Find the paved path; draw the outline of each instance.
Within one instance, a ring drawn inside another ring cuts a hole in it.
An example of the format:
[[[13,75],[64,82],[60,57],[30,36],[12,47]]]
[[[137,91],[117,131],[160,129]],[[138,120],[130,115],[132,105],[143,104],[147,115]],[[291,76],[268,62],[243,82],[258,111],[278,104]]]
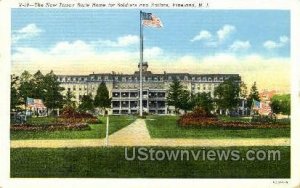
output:
[[[145,120],[141,119],[137,119],[136,121],[122,129],[116,132],[109,136],[109,146],[168,146],[172,147],[179,146],[187,146],[210,147],[217,147],[240,146],[290,146],[290,138],[246,138],[224,139],[198,139],[170,138],[172,139],[151,138],[145,123]],[[11,147],[14,148],[32,147],[41,148],[49,148],[82,147],[94,147],[105,146],[105,139],[71,139],[67,140],[15,140],[11,141]]]

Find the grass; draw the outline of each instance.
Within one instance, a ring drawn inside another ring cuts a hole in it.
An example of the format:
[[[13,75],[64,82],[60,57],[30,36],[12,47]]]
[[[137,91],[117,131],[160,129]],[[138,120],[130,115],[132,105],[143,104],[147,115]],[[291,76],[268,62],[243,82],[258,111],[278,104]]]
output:
[[[290,137],[290,128],[264,128],[242,129],[233,129],[215,128],[217,127],[211,128],[199,128],[191,127],[187,128],[178,126],[176,122],[179,116],[150,116],[146,121],[147,127],[152,138],[271,138],[286,137]],[[232,121],[233,117],[232,119],[227,118],[226,121]]]
[[[27,148],[11,149],[11,177],[26,178],[46,177],[53,178],[58,177],[63,178],[74,178],[78,177],[101,178],[290,178],[290,147],[240,147],[218,148],[174,148],[177,149],[191,149],[195,151],[212,149],[215,151],[222,149],[236,150],[240,152],[242,158],[249,149],[254,150],[280,150],[280,160],[256,160],[252,161],[246,160],[230,161],[220,160],[202,160],[201,158],[197,160],[164,160],[160,161],[154,160],[149,160],[141,161],[136,159],[131,161],[125,160],[125,154],[124,147],[113,147],[107,148],[102,147],[98,148],[65,148],[55,149]],[[170,150],[173,148],[157,147],[153,147],[154,151],[163,150],[163,151]],[[128,148],[128,156],[132,156],[133,148]]]
[[[72,131],[68,130],[64,131],[42,131],[38,132],[26,131],[11,131],[11,140],[30,139],[87,139],[100,138],[104,138],[106,133],[106,117],[100,117],[100,118],[103,123],[99,124],[91,124],[89,125],[91,129],[92,130],[76,131]],[[135,117],[131,116],[110,116],[109,133],[110,134],[111,134],[123,128],[131,123],[135,120]],[[31,121],[39,121],[39,123],[48,122],[52,120],[50,119],[34,118],[32,118]],[[52,119],[53,120],[55,121],[55,119]]]

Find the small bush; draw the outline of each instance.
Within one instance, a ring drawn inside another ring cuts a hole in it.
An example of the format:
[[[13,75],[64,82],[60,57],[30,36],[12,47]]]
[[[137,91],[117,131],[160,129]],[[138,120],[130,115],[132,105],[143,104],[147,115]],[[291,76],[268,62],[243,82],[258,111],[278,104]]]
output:
[[[95,118],[95,116],[89,113],[83,112],[79,112],[75,110],[77,109],[70,107],[65,107],[63,110],[63,111],[60,117],[63,118]]]
[[[185,114],[186,115],[181,116],[177,122],[179,126],[186,127],[200,127],[198,128],[205,127],[209,127],[230,128],[240,128],[244,129],[251,128],[277,128],[288,127],[289,125],[287,124],[279,123],[272,121],[268,119],[259,119],[259,121],[252,121],[251,123],[243,121],[223,121],[218,119],[215,115],[208,113],[206,113],[203,109],[199,108],[194,108],[193,112]]]
[[[276,117],[274,116],[270,116],[272,115],[268,116],[256,115],[252,117],[251,122],[254,123],[269,123],[267,124],[272,123],[276,123]]]

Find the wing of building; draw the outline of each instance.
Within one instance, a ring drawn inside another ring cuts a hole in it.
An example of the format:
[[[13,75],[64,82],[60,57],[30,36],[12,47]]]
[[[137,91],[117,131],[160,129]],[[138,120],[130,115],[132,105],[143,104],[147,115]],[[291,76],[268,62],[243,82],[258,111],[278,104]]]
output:
[[[109,94],[112,99],[111,109],[110,113],[115,114],[133,114],[139,112],[139,71],[137,71],[132,74],[124,74],[110,73],[83,75],[58,75],[58,79],[61,84],[61,86],[65,88],[65,93],[69,90],[74,94],[78,104],[83,96],[89,93],[94,97],[98,87],[101,82],[105,82],[109,92]],[[240,74],[200,74],[178,73],[169,73],[165,72],[160,74],[155,74],[148,70],[148,64],[146,61],[143,65],[143,107],[145,112],[157,114],[166,114],[170,113],[170,109],[167,104],[166,99],[168,89],[174,78],[180,80],[185,89],[189,91],[193,94],[204,92],[210,93],[213,98],[215,88],[222,82],[230,77],[235,77],[241,80]]]

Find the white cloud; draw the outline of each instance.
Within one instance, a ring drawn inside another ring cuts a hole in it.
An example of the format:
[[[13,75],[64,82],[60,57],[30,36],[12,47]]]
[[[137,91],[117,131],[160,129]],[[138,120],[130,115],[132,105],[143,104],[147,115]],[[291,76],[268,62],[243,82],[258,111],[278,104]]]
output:
[[[243,41],[237,40],[235,41],[229,46],[229,50],[233,51],[236,52],[234,51],[246,50],[250,48],[251,48],[251,43],[248,41]]]
[[[267,89],[268,90],[275,90],[283,92],[290,92],[290,76],[291,72],[290,65],[290,58],[266,58],[256,54],[246,55],[248,56],[239,57],[233,54],[222,53],[211,56],[207,56],[202,58],[198,58],[194,56],[184,56],[176,59],[159,61],[149,62],[149,69],[154,72],[160,72],[164,71],[171,72],[184,72],[194,74],[202,74],[213,73],[217,74],[224,73],[231,74],[233,73],[241,75],[243,81],[247,84],[249,89],[255,80],[259,90]]]
[[[224,25],[222,28],[217,31],[217,34],[219,41],[222,41],[226,39],[229,35],[235,31],[235,26],[229,25]]]
[[[283,47],[289,42],[289,38],[286,36],[280,36],[278,42],[272,40],[268,40],[263,43],[263,45],[266,49],[270,50]]]
[[[265,48],[270,49],[278,48],[279,46],[280,45],[275,42],[270,40],[267,41],[265,41],[263,45]]]
[[[118,37],[116,41],[108,40],[100,40],[95,43],[98,44],[111,47],[124,47],[129,46],[135,44],[137,44],[139,41],[139,37],[135,35],[125,35],[127,36]]]
[[[83,41],[79,40],[72,42],[64,41],[62,42],[58,42],[55,46],[50,49],[48,53],[51,55],[58,56],[68,56],[81,55],[81,56],[90,55],[94,53],[94,49],[93,46]]]
[[[112,71],[131,72],[135,71],[137,67],[136,63],[139,62],[139,51],[127,51],[123,49],[119,49],[106,51],[102,48],[98,49],[94,42],[87,42],[78,40],[73,42],[65,41],[59,42],[47,50],[41,50],[34,48],[16,47],[15,51],[12,55],[12,69],[14,73],[19,73],[25,70],[30,70],[34,71],[39,70],[46,72],[50,70],[53,70],[58,73],[65,74],[88,74],[92,72],[110,72]],[[144,49],[144,60],[151,62],[155,59],[161,58],[163,53],[163,49],[156,47]]]
[[[289,40],[290,39],[286,36],[280,36],[279,41],[284,44],[288,42]]]
[[[29,24],[19,30],[13,31],[12,38],[12,42],[15,43],[19,41],[20,40],[26,39],[38,36],[42,32],[44,31],[41,28],[37,27],[37,25],[33,23],[32,23],[30,24]]]
[[[211,34],[211,32],[206,30],[203,30],[201,31],[195,36],[190,40],[191,42],[198,41],[202,41],[206,42],[204,44],[209,47],[216,47],[223,43],[236,29],[235,26],[226,24],[218,30],[217,31],[215,34]]]
[[[243,80],[250,87],[254,81],[257,81],[259,89],[274,89],[288,92],[290,88],[290,67],[289,58],[265,58],[255,54],[242,57],[237,57],[236,55],[224,53],[200,58],[195,56],[187,55],[179,57],[165,57],[163,50],[158,47],[145,49],[145,59],[149,64],[149,70],[155,73],[169,72],[204,73],[237,73],[241,75]],[[112,71],[127,73],[132,73],[137,70],[139,59],[139,51],[130,52],[120,50],[105,52],[99,51],[92,45],[83,41],[75,41],[73,42],[62,42],[57,44],[47,51],[43,51],[33,48],[17,48],[12,57],[12,73],[19,74],[24,70],[28,70],[32,72],[39,70],[43,72],[48,72],[53,69],[56,74],[89,74],[93,72],[98,73],[108,73]],[[73,53],[64,53],[68,51]]]
[[[200,40],[198,41],[204,40],[208,40],[212,38],[212,36],[210,32],[205,30],[201,30],[203,31],[200,31],[198,35],[196,35],[192,40],[191,38],[191,42],[197,41]]]
[[[145,49],[144,52],[145,59],[149,59],[155,57],[157,57],[163,54],[163,50],[161,48],[157,47],[151,47],[153,48]]]

